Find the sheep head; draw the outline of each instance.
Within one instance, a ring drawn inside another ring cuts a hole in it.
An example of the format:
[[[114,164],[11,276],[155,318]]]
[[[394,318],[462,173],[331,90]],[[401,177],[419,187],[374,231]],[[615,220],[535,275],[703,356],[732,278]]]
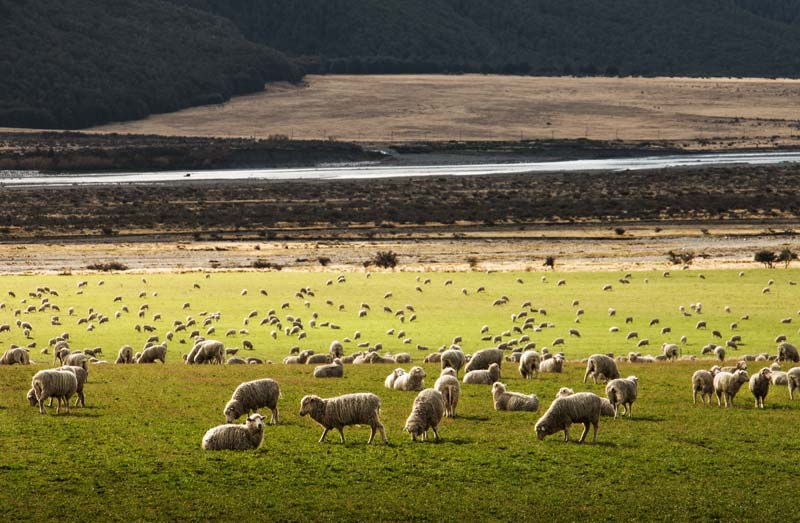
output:
[[[237,419],[243,414],[243,409],[240,401],[235,399],[231,399],[227,404],[224,410],[224,414],[226,417],[227,423],[233,423]]]
[[[318,408],[322,406],[323,400],[319,396],[313,395],[307,395],[302,398],[301,403],[301,408],[299,414],[300,416],[304,416],[311,413]]]
[[[252,428],[254,427],[258,430],[263,430],[264,426],[264,421],[265,417],[257,413],[255,413],[248,417],[246,423],[248,428]]]

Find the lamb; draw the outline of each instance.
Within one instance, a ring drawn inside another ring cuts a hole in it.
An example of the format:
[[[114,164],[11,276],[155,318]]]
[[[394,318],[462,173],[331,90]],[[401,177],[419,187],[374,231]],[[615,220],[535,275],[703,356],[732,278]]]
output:
[[[789,399],[793,401],[793,395],[795,390],[800,389],[800,367],[795,367],[787,371],[787,382],[789,393]]]
[[[783,342],[778,345],[778,361],[782,361],[786,360],[789,361],[796,362],[800,361],[800,353],[799,355],[797,347],[787,342]]]
[[[662,343],[662,350],[665,357],[670,360],[677,360],[680,355],[680,349],[678,345],[674,344]]]
[[[136,359],[136,363],[142,364],[153,363],[156,361],[160,361],[165,364],[166,353],[167,349],[166,345],[162,344],[149,347],[143,350],[140,356]]]
[[[749,388],[755,399],[755,409],[759,408],[764,409],[764,400],[769,390],[770,381],[772,376],[772,372],[770,368],[765,367],[751,377],[749,381]]]
[[[619,378],[619,373],[616,364],[613,359],[606,355],[602,354],[595,354],[590,356],[587,362],[587,366],[583,381],[584,384],[590,375],[596,385],[598,380],[605,381]]]
[[[117,364],[128,364],[133,363],[133,348],[129,345],[124,345],[119,349],[117,358],[115,362]]]
[[[630,376],[624,379],[614,379],[608,382],[606,386],[606,393],[608,398],[614,409],[614,417],[616,420],[619,416],[619,410],[621,405],[625,410],[623,417],[626,413],[630,419],[632,416],[632,403],[637,399],[638,391],[638,378],[635,376]]]
[[[28,350],[20,347],[8,349],[0,358],[0,365],[30,365],[30,356]]]
[[[475,352],[465,367],[465,372],[469,373],[471,371],[484,369],[488,369],[491,364],[496,364],[499,368],[502,364],[503,355],[502,350],[496,348],[487,348]]]
[[[418,391],[423,389],[423,381],[426,374],[423,368],[416,365],[415,367],[411,368],[409,372],[398,375],[393,384],[393,390],[410,391]]]
[[[519,371],[522,377],[529,380],[534,374],[538,377],[540,362],[541,364],[540,355],[534,350],[528,350],[523,352],[520,358]]]
[[[500,366],[496,363],[492,363],[489,367],[489,369],[483,369],[470,371],[465,374],[462,381],[466,384],[476,384],[491,385],[500,379]]]
[[[211,363],[222,364],[224,361],[225,348],[222,342],[214,340],[203,340],[196,343],[187,357],[186,364],[198,364]]]
[[[434,389],[441,393],[445,404],[445,415],[451,418],[455,418],[455,412],[460,396],[460,385],[455,370],[451,368],[446,368],[441,371],[440,376],[434,384]]]
[[[714,392],[714,374],[707,370],[697,370],[692,377],[692,384],[693,404],[696,404],[696,397],[699,391],[704,406],[706,404],[706,396],[708,399],[708,405],[710,405],[713,392]]]
[[[440,441],[440,437],[438,431],[438,426],[445,412],[445,401],[442,394],[438,390],[432,389],[425,389],[418,394],[413,403],[412,411],[407,420],[403,430],[411,434],[414,442],[419,435],[424,442],[427,438],[427,433],[428,429],[432,429],[434,433],[435,441]]]
[[[579,443],[584,441],[591,425],[595,428],[592,443],[596,442],[597,431],[602,408],[601,398],[594,393],[577,393],[566,396],[556,398],[545,413],[537,422],[535,426],[537,437],[541,442],[546,436],[564,430],[565,441],[569,441],[569,431],[572,423],[583,423],[584,430],[580,438]]]
[[[540,363],[539,372],[546,373],[561,373],[563,370],[563,366],[564,358],[559,355],[557,355],[551,358],[546,359]]]
[[[263,440],[264,428],[263,416],[257,413],[248,417],[244,424],[226,424],[215,427],[207,431],[202,440],[202,448],[205,450],[246,450],[257,449],[261,444]]]
[[[460,349],[448,349],[441,353],[440,360],[442,369],[448,368],[452,368],[456,371],[456,375],[465,364],[466,360],[465,354]]]
[[[314,367],[313,376],[316,378],[339,378],[343,377],[343,364],[340,358],[335,358],[331,364]]]
[[[733,400],[742,385],[748,381],[748,373],[744,370],[739,370],[734,373],[720,372],[715,375],[713,384],[718,401],[718,405],[722,407],[722,398],[724,394],[725,407],[728,408],[733,405]]]
[[[31,383],[32,387],[27,396],[31,406],[39,405],[40,414],[47,414],[43,403],[47,398],[54,397],[58,400],[57,409],[57,413],[60,413],[60,408],[63,401],[68,413],[70,413],[69,400],[76,392],[78,387],[78,383],[76,375],[69,371],[57,369],[48,369],[37,372],[33,377]]]
[[[500,411],[527,411],[534,412],[538,410],[539,406],[539,402],[538,398],[535,394],[527,395],[515,392],[508,392],[505,384],[498,382],[494,382],[492,389],[493,400],[495,410]]]
[[[318,442],[322,443],[330,429],[336,428],[340,432],[341,444],[345,443],[343,428],[349,425],[369,425],[372,430],[367,444],[373,443],[376,431],[380,431],[383,442],[388,443],[383,425],[380,421],[379,416],[381,401],[374,393],[353,393],[325,399],[315,395],[308,395],[302,398],[299,416],[308,415],[325,429]]]
[[[269,378],[265,378],[242,383],[235,389],[229,401],[226,405],[223,412],[226,418],[227,423],[232,423],[245,414],[252,412],[257,412],[259,408],[266,407],[270,409],[272,414],[269,424],[278,424],[278,410],[277,406],[278,400],[281,396],[280,388],[277,382]]]

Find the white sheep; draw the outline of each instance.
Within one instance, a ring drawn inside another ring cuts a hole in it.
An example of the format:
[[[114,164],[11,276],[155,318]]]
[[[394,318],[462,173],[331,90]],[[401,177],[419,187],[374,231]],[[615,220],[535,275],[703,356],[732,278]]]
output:
[[[601,398],[595,394],[583,392],[556,398],[542,417],[536,422],[535,429],[537,436],[540,441],[547,436],[560,431],[564,431],[564,440],[569,442],[569,431],[572,423],[583,423],[584,429],[578,443],[582,443],[585,439],[591,426],[595,427],[592,442],[595,443],[602,407]]]
[[[367,444],[373,443],[376,431],[380,431],[383,442],[388,443],[383,426],[379,418],[381,402],[377,395],[370,393],[353,393],[325,399],[315,395],[306,395],[301,401],[300,416],[310,415],[324,430],[318,442],[322,443],[330,430],[335,428],[340,432],[341,443],[345,443],[343,428],[350,425],[367,425],[371,427],[371,433]]]
[[[115,362],[117,364],[128,364],[133,363],[133,348],[129,345],[124,345],[119,349],[117,358]]]
[[[456,375],[465,364],[466,360],[465,354],[460,349],[448,349],[441,353],[440,360],[442,369],[448,368],[452,368],[456,371]]]
[[[423,382],[426,375],[424,368],[417,366],[411,368],[409,372],[398,375],[394,381],[393,386],[393,390],[410,391],[418,391],[423,389]]]
[[[153,363],[160,360],[163,365],[165,362],[167,348],[165,344],[160,345],[156,345],[145,348],[135,362],[140,364]]]
[[[476,351],[472,356],[466,366],[464,371],[468,373],[475,370],[488,369],[491,364],[497,364],[499,368],[502,364],[503,355],[502,350],[495,348],[489,348]]]
[[[332,363],[315,367],[312,375],[316,378],[339,378],[343,377],[343,364],[340,358],[335,358]]]
[[[599,381],[606,381],[619,378],[619,373],[616,364],[612,358],[604,354],[594,354],[588,358],[586,371],[582,382],[586,384],[587,378],[591,376],[595,384]]]
[[[474,370],[466,373],[463,378],[463,383],[468,384],[474,384],[491,385],[500,379],[500,366],[496,363],[492,363],[489,367],[489,369]]]
[[[535,374],[538,378],[539,368],[541,361],[540,355],[534,350],[527,350],[521,354],[520,358],[519,371],[522,377],[529,380]]]
[[[539,372],[546,373],[561,373],[563,369],[564,358],[560,354],[556,354],[556,355],[550,358],[544,360],[540,363],[539,368]]]
[[[632,403],[637,399],[638,393],[638,379],[635,375],[622,379],[614,379],[608,382],[606,386],[606,394],[611,404],[613,405],[615,414],[614,415],[615,419],[619,417],[620,406],[624,408],[623,417],[626,413],[630,417],[632,417]]]
[[[414,401],[411,413],[407,419],[403,430],[411,434],[413,440],[416,441],[417,437],[421,437],[423,441],[427,440],[427,432],[430,428],[433,432],[436,443],[441,440],[438,431],[438,426],[441,421],[445,411],[445,402],[441,392],[432,388],[421,390]]]
[[[205,434],[202,440],[202,448],[206,450],[246,450],[257,449],[261,444],[263,440],[264,430],[264,416],[256,413],[249,416],[244,424],[226,424],[218,426],[208,430]]]
[[[714,385],[713,383],[714,377],[713,373],[707,370],[702,369],[695,372],[692,377],[692,384],[693,404],[696,404],[696,397],[698,393],[700,393],[703,404],[706,405],[706,397],[708,400],[708,404],[710,405],[713,392],[714,392]]]
[[[232,423],[243,415],[252,412],[257,412],[260,408],[265,407],[270,408],[272,415],[269,424],[278,424],[278,411],[277,404],[281,394],[279,385],[276,381],[269,378],[255,380],[241,383],[234,391],[229,401],[226,405],[223,412],[228,423]]]
[[[749,388],[755,399],[755,409],[759,408],[764,409],[764,400],[769,391],[769,387],[772,375],[771,369],[765,367],[751,377],[749,381]]]
[[[492,392],[494,407],[496,411],[527,411],[534,412],[538,410],[539,406],[539,402],[538,398],[535,394],[527,395],[515,392],[508,392],[506,385],[500,382],[495,382],[492,387]]]
[[[714,388],[718,401],[718,405],[722,407],[722,397],[724,397],[725,408],[733,407],[733,400],[742,385],[748,381],[748,373],[744,370],[738,370],[733,373],[723,372],[717,373],[714,378]]]
[[[31,383],[31,389],[28,393],[27,397],[30,402],[31,406],[39,405],[40,414],[47,414],[43,402],[50,397],[54,397],[58,400],[57,409],[57,413],[60,413],[60,408],[63,401],[68,413],[70,413],[69,400],[77,391],[78,385],[77,379],[75,374],[69,371],[57,369],[47,369],[37,372],[33,377]]]
[[[441,393],[445,403],[445,415],[451,418],[455,418],[455,412],[460,396],[460,383],[458,380],[455,369],[449,368],[444,368],[434,385],[434,388]]]
[[[789,399],[793,401],[793,395],[795,390],[800,389],[800,367],[795,367],[786,372],[787,382],[789,394]]]
[[[405,374],[405,370],[401,368],[395,368],[385,379],[384,384],[385,388],[389,389],[393,389],[394,383],[398,376]]]
[[[29,353],[27,349],[20,347],[15,347],[6,351],[0,358],[0,365],[28,365],[31,363]]]

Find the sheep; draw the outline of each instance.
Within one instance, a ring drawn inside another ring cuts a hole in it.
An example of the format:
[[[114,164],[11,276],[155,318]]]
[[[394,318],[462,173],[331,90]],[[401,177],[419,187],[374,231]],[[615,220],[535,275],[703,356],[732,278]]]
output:
[[[389,389],[393,389],[394,383],[397,378],[402,375],[405,374],[405,370],[401,368],[395,368],[385,379],[384,384],[385,388]]]
[[[500,367],[502,363],[503,355],[502,350],[495,348],[489,348],[476,351],[465,367],[465,372],[469,373],[470,371],[488,369],[493,363]]]
[[[124,345],[119,349],[117,358],[115,362],[117,364],[126,364],[133,363],[133,348],[129,345]]]
[[[602,354],[594,354],[588,358],[586,371],[583,380],[585,384],[587,379],[590,375],[596,385],[598,380],[603,381],[613,380],[619,378],[619,373],[616,364],[613,359],[606,355]]]
[[[325,399],[315,395],[304,396],[301,401],[300,416],[308,415],[324,429],[319,441],[320,443],[324,442],[326,435],[331,429],[336,428],[340,434],[341,443],[345,444],[343,428],[349,425],[369,425],[372,430],[367,444],[373,443],[376,431],[380,431],[383,442],[388,443],[383,424],[380,421],[379,416],[381,401],[374,393],[353,393]]]
[[[344,348],[341,342],[335,340],[330,343],[329,352],[331,359],[341,358],[344,354]]]
[[[343,364],[340,358],[335,358],[331,364],[314,367],[313,376],[316,378],[339,378],[343,377]]]
[[[75,352],[61,357],[62,365],[73,366],[77,366],[88,370],[88,359],[86,355],[81,352]]]
[[[614,379],[608,382],[606,386],[606,394],[610,402],[614,408],[614,417],[616,420],[619,416],[619,410],[621,405],[625,410],[623,417],[626,413],[630,419],[632,416],[632,403],[637,399],[638,391],[638,378],[635,376],[630,376],[624,379]]]
[[[680,349],[678,345],[674,344],[662,343],[662,350],[665,357],[670,360],[677,360],[680,355]]]
[[[423,359],[423,363],[437,363],[441,362],[441,359],[442,353],[436,352],[429,354]]]
[[[563,366],[564,358],[558,355],[544,360],[540,363],[539,368],[539,372],[546,373],[561,373],[563,370]]]
[[[423,381],[426,374],[422,367],[414,366],[416,367],[411,368],[409,372],[398,375],[393,384],[393,390],[410,391],[418,391],[423,389]]]
[[[266,407],[270,409],[272,413],[269,425],[277,424],[279,419],[277,404],[281,394],[280,387],[275,380],[267,378],[240,383],[237,387],[223,410],[227,423],[232,423],[245,414],[252,412],[257,412],[259,408]]]
[[[313,354],[308,357],[305,362],[307,364],[328,364],[332,362],[333,358],[327,354]]]
[[[542,417],[540,417],[535,426],[537,437],[541,442],[546,436],[564,430],[564,441],[569,441],[569,431],[572,423],[583,423],[584,430],[578,442],[582,443],[588,434],[590,426],[594,426],[594,431],[592,443],[595,443],[602,407],[601,398],[595,394],[583,392],[556,398]]]
[[[505,384],[498,381],[493,384],[492,388],[492,392],[494,407],[495,411],[527,411],[534,412],[538,410],[539,406],[539,402],[538,398],[535,394],[527,395],[515,392],[508,392]]]
[[[465,364],[466,360],[465,354],[460,349],[448,349],[441,353],[440,360],[442,369],[448,368],[452,368],[456,371],[456,375]]]
[[[451,368],[441,369],[441,373],[434,385],[434,389],[441,393],[445,404],[445,415],[451,418],[455,418],[455,412],[460,396],[460,385],[455,370]]]
[[[225,348],[222,342],[214,340],[203,340],[196,343],[189,354],[186,361],[187,364],[194,364],[213,363],[222,364],[224,361]]]
[[[538,378],[539,368],[541,361],[540,355],[534,350],[527,350],[521,354],[520,358],[519,371],[522,377],[526,379],[530,379],[535,374]]]
[[[751,377],[749,381],[749,388],[755,399],[755,409],[759,408],[764,409],[764,400],[769,391],[769,387],[772,375],[772,372],[770,368],[765,367]]]
[[[713,392],[714,392],[714,387],[713,383],[714,375],[709,370],[697,370],[692,377],[692,384],[693,404],[696,404],[696,397],[699,391],[704,406],[706,403],[706,397],[708,397],[708,405],[710,405]]]
[[[748,381],[748,373],[744,370],[738,370],[734,373],[720,372],[715,375],[713,385],[718,401],[718,405],[722,407],[722,398],[724,394],[725,407],[728,408],[733,405],[733,400],[738,391],[743,384]]]
[[[715,366],[711,368],[718,368],[719,371],[732,373],[738,370],[747,370],[747,363],[743,360],[739,360],[735,366],[728,366],[720,368]]]
[[[66,407],[68,415],[70,413],[69,400],[77,391],[78,383],[76,375],[69,371],[57,369],[47,369],[37,372],[33,377],[31,383],[31,388],[27,396],[31,406],[36,406],[38,402],[40,414],[46,414],[44,402],[47,398],[54,397],[57,399],[57,413],[60,413],[60,409],[62,401]]]
[[[771,383],[773,385],[788,385],[788,373],[783,371],[778,371],[776,370],[772,372]]]
[[[394,356],[394,362],[404,364],[412,362],[412,358],[410,354],[406,353],[401,353]]]
[[[218,426],[208,430],[205,434],[202,440],[202,448],[205,450],[246,450],[257,449],[261,444],[263,440],[264,430],[264,416],[256,413],[247,418],[245,424],[226,424]]]
[[[16,364],[21,365],[30,365],[30,356],[28,350],[20,347],[8,349],[0,358],[0,365],[12,365]]]
[[[789,399],[793,401],[793,395],[795,390],[800,389],[800,367],[795,367],[786,372],[787,382],[789,393]]]
[[[468,384],[476,384],[491,385],[500,379],[500,366],[496,363],[492,363],[489,367],[489,369],[482,369],[470,371],[465,374],[463,378],[463,383]]]
[[[427,441],[427,429],[432,429],[436,443],[441,440],[438,431],[438,426],[441,421],[445,411],[445,401],[442,394],[439,391],[432,388],[428,388],[421,391],[414,400],[411,413],[407,419],[403,431],[411,434],[413,442],[421,436],[422,441]]]
[[[716,346],[713,351],[715,356],[720,360],[718,361],[724,361],[726,353],[724,348],[720,346]]]
[[[778,345],[778,361],[789,361],[796,362],[800,361],[800,353],[799,355],[797,347],[787,342],[783,342]]]
[[[140,356],[134,361],[140,364],[153,363],[160,360],[163,365],[165,362],[167,346],[164,344],[149,347],[143,350]]]
[[[224,363],[228,365],[237,364],[247,364],[246,360],[240,357],[231,357]]]
[[[76,401],[74,406],[77,407],[80,402],[81,407],[85,407],[85,403],[84,386],[88,379],[88,371],[82,367],[74,366],[63,366],[58,369],[59,370],[67,371],[72,373],[76,376],[77,382],[76,394],[77,396]],[[52,404],[52,397],[50,397],[51,402],[49,406]]]

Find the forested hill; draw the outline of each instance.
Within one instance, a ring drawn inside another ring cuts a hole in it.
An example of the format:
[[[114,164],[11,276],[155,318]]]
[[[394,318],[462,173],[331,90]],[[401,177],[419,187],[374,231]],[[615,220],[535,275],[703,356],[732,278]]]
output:
[[[589,74],[729,76],[800,76],[800,0],[302,0],[171,0],[216,13],[233,20],[247,38],[297,56],[310,57],[312,63],[320,62],[321,72],[444,72],[473,71],[545,74]]]
[[[301,70],[281,53],[246,40],[231,21],[222,17],[159,0],[0,0],[0,126],[55,128],[79,128],[115,120],[139,119],[151,113],[174,111],[188,106],[222,101],[233,95],[262,89],[266,80],[300,80]]]

